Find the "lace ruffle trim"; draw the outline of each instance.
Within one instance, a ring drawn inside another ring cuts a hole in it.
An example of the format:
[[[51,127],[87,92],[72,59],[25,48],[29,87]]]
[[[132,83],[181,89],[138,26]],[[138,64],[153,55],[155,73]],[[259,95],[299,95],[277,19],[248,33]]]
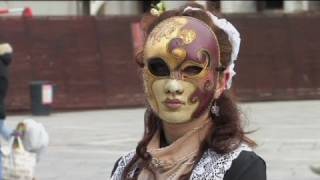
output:
[[[223,180],[225,174],[230,168],[232,164],[232,161],[237,158],[242,151],[252,151],[252,150],[248,145],[244,144],[240,146],[235,150],[229,153],[225,154],[219,154],[211,150],[207,150],[203,155],[202,157],[194,169],[191,175],[190,180],[201,180],[205,179],[216,180]],[[113,175],[110,180],[121,180],[121,177],[125,167],[131,160],[135,154],[135,150],[121,157],[120,162],[119,160],[118,166]]]

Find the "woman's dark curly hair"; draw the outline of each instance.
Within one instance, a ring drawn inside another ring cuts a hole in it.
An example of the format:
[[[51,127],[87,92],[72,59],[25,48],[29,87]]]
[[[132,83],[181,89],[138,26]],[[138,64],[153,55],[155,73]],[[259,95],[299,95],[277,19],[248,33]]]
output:
[[[204,152],[209,149],[221,154],[227,153],[236,149],[241,143],[245,143],[252,147],[257,145],[245,135],[248,134],[244,131],[240,112],[232,96],[228,91],[224,91],[216,101],[217,104],[220,108],[220,116],[216,117],[212,114],[210,114],[214,125],[207,135],[206,139],[202,142],[193,167],[198,163]],[[222,30],[215,26],[203,7],[198,4],[192,3],[182,7],[180,9],[167,11],[162,14],[158,17],[149,15],[145,15],[142,19],[142,26],[147,36],[157,24],[164,20],[173,16],[191,16],[203,21],[212,28],[218,39],[220,50],[221,64],[227,67],[230,63],[232,47],[228,39],[228,35]],[[134,169],[143,170],[141,169],[146,169],[153,173],[149,166],[152,157],[147,151],[147,146],[150,141],[157,130],[162,128],[161,120],[158,116],[154,114],[150,107],[147,107],[145,118],[145,127],[143,136],[136,148],[136,153],[130,163],[126,166],[122,175],[122,179],[137,179],[139,172],[134,173],[133,177],[129,177],[129,173]],[[142,67],[143,50],[135,56],[137,61]],[[189,179],[193,170],[181,176],[180,179]],[[188,10],[184,11],[187,6],[201,8],[201,11]],[[222,72],[219,76],[223,76]]]

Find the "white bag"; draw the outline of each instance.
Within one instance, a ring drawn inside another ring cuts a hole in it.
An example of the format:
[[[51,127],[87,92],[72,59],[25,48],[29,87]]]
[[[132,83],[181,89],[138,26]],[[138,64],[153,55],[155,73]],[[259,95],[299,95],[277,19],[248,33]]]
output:
[[[44,151],[48,146],[49,142],[49,137],[47,132],[42,124],[31,119],[26,119],[21,122],[26,126],[26,128],[25,132],[22,138],[22,142],[24,146],[27,151],[36,153],[37,155],[37,159],[39,159],[39,157]]]
[[[2,157],[2,163],[3,180],[32,180],[34,177],[34,171],[36,163],[36,154],[32,153],[29,152],[25,150],[21,141],[20,137],[12,137],[9,142],[9,146],[3,146],[1,147]],[[16,139],[16,148],[14,142]]]

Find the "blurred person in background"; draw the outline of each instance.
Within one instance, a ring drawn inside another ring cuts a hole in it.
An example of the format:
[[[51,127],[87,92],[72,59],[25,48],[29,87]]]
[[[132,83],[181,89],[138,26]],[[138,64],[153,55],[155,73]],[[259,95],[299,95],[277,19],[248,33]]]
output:
[[[7,43],[1,43],[0,41],[0,133],[3,138],[8,141],[12,135],[14,131],[5,124],[6,113],[5,106],[5,99],[7,92],[8,88],[9,76],[8,68],[10,64],[12,59],[12,55],[13,51],[11,45]],[[0,156],[0,179],[2,176],[2,156]]]
[[[137,63],[141,68],[147,100],[147,109],[145,115],[145,127],[143,136],[135,150],[119,158],[115,165],[111,176],[111,180],[129,179],[148,180],[157,179],[161,180],[170,179],[195,179],[232,180],[266,180],[266,165],[264,160],[254,152],[255,142],[247,137],[242,126],[242,120],[238,108],[229,91],[231,84],[232,77],[235,73],[233,69],[240,45],[240,35],[233,25],[226,20],[219,18],[199,5],[193,3],[176,10],[165,11],[165,7],[160,4],[151,10],[151,15],[145,15],[141,22],[147,38],[143,49],[136,57]]]
[[[5,108],[5,98],[7,93],[8,87],[8,83],[9,75],[8,68],[11,62],[12,58],[12,53],[13,51],[11,45],[7,43],[1,43],[0,41],[0,132],[3,138],[8,140],[13,131],[14,130],[9,129],[5,124],[6,113]]]
[[[27,119],[22,121],[18,123],[16,129],[12,129],[7,126],[5,122],[6,116],[5,100],[7,93],[9,85],[9,67],[11,63],[12,59],[13,50],[10,44],[6,43],[0,43],[0,133],[3,138],[8,141],[14,136],[20,136],[25,149],[30,152],[36,153],[37,161],[39,161],[40,156],[44,151],[48,145],[49,141],[48,135],[45,129],[42,124],[35,121],[31,119]],[[0,179],[2,176],[2,167],[0,167]],[[2,165],[1,156],[0,157],[0,165]]]

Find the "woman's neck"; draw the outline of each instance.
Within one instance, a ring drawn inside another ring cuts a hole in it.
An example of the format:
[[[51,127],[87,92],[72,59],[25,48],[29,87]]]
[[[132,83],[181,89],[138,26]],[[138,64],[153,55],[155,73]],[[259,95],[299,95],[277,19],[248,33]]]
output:
[[[205,114],[196,119],[190,120],[189,122],[183,123],[167,123],[166,121],[162,121],[163,130],[167,144],[170,144],[186,134],[187,133],[195,129],[201,128],[203,126],[208,122],[209,118],[209,114],[207,113],[205,113]]]

